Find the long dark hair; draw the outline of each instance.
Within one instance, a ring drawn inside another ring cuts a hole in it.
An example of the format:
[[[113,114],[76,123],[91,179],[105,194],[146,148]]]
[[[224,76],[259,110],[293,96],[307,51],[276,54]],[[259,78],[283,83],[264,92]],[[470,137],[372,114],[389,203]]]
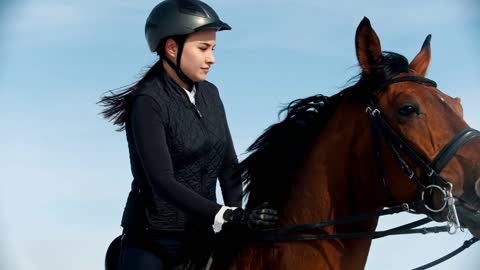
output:
[[[125,124],[127,120],[128,111],[131,104],[131,98],[134,92],[139,88],[142,83],[151,78],[161,70],[163,61],[160,58],[143,76],[141,79],[132,85],[130,85],[112,90],[109,91],[101,97],[100,101],[96,103],[99,104],[104,108],[101,113],[105,119],[107,119],[115,124],[113,125],[118,125],[120,127],[116,131],[121,131],[125,129]]]
[[[146,81],[152,78],[163,70],[163,59],[165,57],[165,50],[164,50],[166,41],[170,38],[180,45],[180,41],[186,37],[183,35],[177,35],[175,36],[168,37],[159,42],[159,45],[156,51],[159,57],[159,59],[142,77],[139,81],[130,85],[108,91],[101,98],[97,104],[99,104],[104,108],[101,112],[104,118],[119,126],[118,131],[123,131],[125,128],[125,123],[127,122],[128,114],[131,104],[131,99],[134,92]]]

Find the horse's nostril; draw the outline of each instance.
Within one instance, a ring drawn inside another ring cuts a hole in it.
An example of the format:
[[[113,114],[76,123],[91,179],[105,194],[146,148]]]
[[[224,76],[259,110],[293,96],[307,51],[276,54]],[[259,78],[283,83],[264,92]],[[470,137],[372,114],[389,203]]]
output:
[[[480,197],[480,178],[478,178],[475,184],[475,191],[478,197]]]

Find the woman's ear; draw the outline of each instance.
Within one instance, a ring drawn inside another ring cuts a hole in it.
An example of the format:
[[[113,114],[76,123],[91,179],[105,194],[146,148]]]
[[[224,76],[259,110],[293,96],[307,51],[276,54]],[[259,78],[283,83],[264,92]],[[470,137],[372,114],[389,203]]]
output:
[[[176,59],[177,54],[178,50],[178,48],[177,44],[172,38],[168,38],[165,43],[165,54],[172,59]]]

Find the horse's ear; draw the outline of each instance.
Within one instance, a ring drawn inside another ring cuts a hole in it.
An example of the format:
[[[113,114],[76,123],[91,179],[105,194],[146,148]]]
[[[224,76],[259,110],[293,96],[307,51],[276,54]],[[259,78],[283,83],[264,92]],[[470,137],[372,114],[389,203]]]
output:
[[[357,28],[355,40],[357,58],[364,74],[371,74],[371,67],[380,63],[382,58],[381,57],[381,49],[380,40],[371,26],[370,22],[368,18],[364,17]]]
[[[430,47],[431,35],[429,34],[426,38],[424,42],[420,51],[412,61],[409,66],[409,68],[422,76],[425,76],[430,62],[431,56],[431,51]]]

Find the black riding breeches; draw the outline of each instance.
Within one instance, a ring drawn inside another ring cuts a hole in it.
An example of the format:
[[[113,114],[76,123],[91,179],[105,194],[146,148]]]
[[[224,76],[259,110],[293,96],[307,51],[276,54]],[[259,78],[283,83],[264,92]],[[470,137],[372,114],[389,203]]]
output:
[[[183,235],[179,234],[168,234],[152,237],[151,235],[144,233],[132,233],[126,232],[122,237],[119,261],[119,270],[157,270],[170,269],[183,260],[186,256],[186,246]]]

